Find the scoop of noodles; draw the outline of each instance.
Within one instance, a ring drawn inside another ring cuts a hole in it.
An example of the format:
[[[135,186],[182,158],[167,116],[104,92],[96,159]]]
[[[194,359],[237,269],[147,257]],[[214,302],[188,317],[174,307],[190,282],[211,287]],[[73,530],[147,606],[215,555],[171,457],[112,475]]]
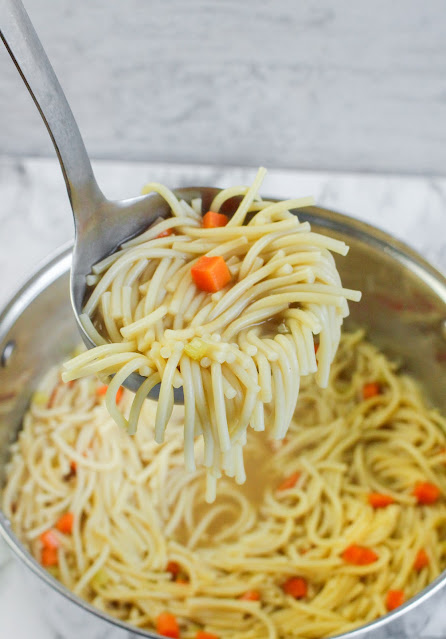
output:
[[[249,425],[256,431],[264,431],[266,414],[272,439],[282,439],[287,432],[298,398],[300,377],[314,373],[319,386],[326,387],[330,368],[338,346],[343,319],[348,313],[347,300],[359,301],[361,293],[343,288],[330,250],[345,256],[349,249],[343,242],[312,232],[308,222],[301,223],[291,210],[312,204],[312,198],[273,202],[260,199],[258,191],[266,170],[260,169],[251,187],[234,187],[222,191],[215,197],[208,212],[202,210],[201,201],[184,202],[161,184],[148,184],[144,192],[158,192],[170,206],[171,217],[159,220],[142,234],[123,245],[116,253],[95,266],[87,282],[94,287],[81,317],[85,329],[98,346],[65,364],[64,382],[94,373],[112,377],[106,395],[106,406],[115,421],[134,435],[143,401],[151,389],[161,381],[154,437],[161,444],[174,404],[173,388],[183,387],[185,411],[184,428],[185,465],[189,471],[195,470],[194,439],[202,436],[204,443],[203,465],[208,468],[206,500],[215,500],[216,482],[223,472],[242,484],[246,479],[242,454]],[[135,396],[129,415],[122,415],[116,403],[116,393],[128,376],[136,371],[146,378]],[[231,218],[221,213],[222,205],[236,195],[243,196]]]

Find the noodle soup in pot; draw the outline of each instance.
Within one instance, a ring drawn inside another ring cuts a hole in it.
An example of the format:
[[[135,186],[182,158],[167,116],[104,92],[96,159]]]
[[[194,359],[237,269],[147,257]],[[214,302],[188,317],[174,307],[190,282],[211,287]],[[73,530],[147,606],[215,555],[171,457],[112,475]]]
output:
[[[351,261],[363,267],[341,273],[346,286],[364,290],[364,303],[355,307],[325,394],[305,381],[289,437],[284,444],[268,442],[259,435],[248,445],[246,485],[222,484],[222,493],[211,506],[195,498],[202,493],[202,472],[184,474],[180,433],[181,409],[161,450],[156,450],[150,432],[153,417],[151,404],[145,407],[145,429],[138,429],[133,442],[111,423],[103,406],[101,383],[88,379],[61,386],[56,368],[77,344],[66,287],[67,256],[58,257],[33,284],[35,295],[19,296],[3,317],[2,343],[16,342],[14,377],[8,367],[1,370],[1,381],[9,396],[2,403],[3,456],[21,423],[25,405],[34,391],[21,436],[14,450],[2,503],[14,532],[5,524],[3,533],[13,548],[26,557],[27,565],[73,601],[118,624],[149,637],[160,616],[169,611],[178,622],[181,636],[194,637],[203,631],[219,637],[229,636],[228,623],[240,629],[240,636],[333,636],[371,622],[367,629],[355,631],[350,636],[379,636],[381,626],[400,633],[417,599],[424,607],[443,581],[427,586],[444,568],[439,539],[444,532],[444,498],[433,492],[432,484],[444,492],[442,417],[432,413],[405,374],[415,375],[428,402],[445,410],[439,379],[444,378],[444,343],[440,328],[446,307],[445,280],[405,248],[382,234],[330,212],[310,210],[305,212],[314,226],[351,244]],[[42,498],[41,520],[36,519],[32,506],[18,503],[15,486],[28,481],[29,494],[38,496],[37,486],[14,465],[14,454],[40,459],[45,458],[42,476],[53,501]],[[48,565],[42,569],[42,534],[46,533],[51,512],[56,553],[46,553],[49,565],[58,554],[58,572]],[[39,316],[46,327],[46,344],[30,331],[42,330],[31,318]],[[60,329],[56,344],[51,338],[52,313]],[[50,570],[75,594],[51,579]],[[397,577],[385,578],[389,565]],[[375,621],[394,607],[394,614]],[[356,330],[359,325],[366,330],[365,338]],[[42,368],[48,373],[42,383]],[[130,401],[124,392],[122,404]]]

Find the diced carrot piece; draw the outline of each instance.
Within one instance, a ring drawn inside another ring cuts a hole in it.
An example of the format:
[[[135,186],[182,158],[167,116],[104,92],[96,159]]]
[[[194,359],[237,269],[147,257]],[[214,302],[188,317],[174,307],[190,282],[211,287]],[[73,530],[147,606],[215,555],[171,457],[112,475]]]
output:
[[[373,550],[369,548],[356,545],[351,545],[344,550],[342,554],[342,558],[348,563],[355,565],[368,565],[375,562],[378,558],[378,556]]]
[[[300,476],[300,472],[294,472],[286,478],[278,485],[277,490],[281,491],[293,488],[296,484]]]
[[[173,232],[174,232],[172,228],[169,228],[159,233],[156,237],[156,239],[167,237],[173,234]]]
[[[99,396],[103,396],[106,394],[108,387],[108,385],[100,385],[96,390],[96,395]]]
[[[52,529],[48,529],[41,534],[39,538],[44,548],[48,548],[57,549],[60,545],[59,539],[55,533]]]
[[[219,639],[219,636],[213,633],[208,632],[200,630],[201,631],[197,631],[196,635],[196,639]]]
[[[282,588],[285,593],[290,595],[296,599],[304,598],[307,594],[307,584],[306,580],[300,577],[290,577],[282,586]]]
[[[386,601],[386,606],[388,611],[391,611],[400,606],[404,603],[404,592],[401,590],[389,590],[387,594]]]
[[[213,293],[218,291],[225,287],[231,280],[231,275],[227,265],[222,256],[215,256],[211,257],[203,256],[191,267],[191,272],[194,282],[199,289],[204,291]]]
[[[170,572],[174,578],[175,577],[180,573],[181,568],[179,564],[177,562],[173,561],[169,561],[166,567],[166,572]]]
[[[68,512],[63,515],[59,519],[56,524],[56,528],[61,532],[65,534],[71,534],[72,532],[74,517],[73,513]]]
[[[46,567],[58,565],[58,555],[57,548],[49,547],[43,547],[41,554],[41,564]]]
[[[227,225],[229,219],[226,215],[212,211],[208,211],[202,218],[202,226],[205,228],[214,228],[223,227]]]
[[[99,396],[105,396],[105,393],[106,395],[108,389],[108,385],[102,385],[96,389],[96,395]],[[116,402],[119,403],[122,398],[124,390],[122,386],[120,387],[119,387],[117,392],[116,395]]]
[[[261,597],[259,592],[255,590],[248,590],[238,598],[241,600],[246,601],[259,601]]]
[[[427,554],[425,550],[424,549],[420,549],[417,554],[414,562],[413,567],[416,571],[420,571],[421,570],[429,565],[429,559]]]
[[[190,583],[188,579],[182,577],[178,577],[175,579],[175,583],[182,585],[187,585]]]
[[[375,382],[370,382],[372,383],[368,383],[364,384],[362,391],[363,397],[365,399],[369,399],[380,394],[381,390],[379,384]]]
[[[368,496],[368,501],[371,506],[376,509],[381,508],[387,507],[389,505],[393,504],[395,501],[393,497],[389,495],[385,494],[377,493],[370,493]]]
[[[317,354],[319,347],[319,343],[314,343],[314,348],[315,354]]]
[[[176,617],[172,614],[168,612],[163,612],[158,616],[156,630],[160,635],[174,639],[179,639],[180,636],[179,627]]]
[[[415,486],[413,491],[413,495],[417,498],[418,503],[424,505],[429,505],[435,503],[439,498],[441,493],[440,489],[436,485],[429,482],[418,482]]]
[[[77,462],[73,460],[71,461],[70,462],[70,468],[72,473],[76,473],[77,469]]]

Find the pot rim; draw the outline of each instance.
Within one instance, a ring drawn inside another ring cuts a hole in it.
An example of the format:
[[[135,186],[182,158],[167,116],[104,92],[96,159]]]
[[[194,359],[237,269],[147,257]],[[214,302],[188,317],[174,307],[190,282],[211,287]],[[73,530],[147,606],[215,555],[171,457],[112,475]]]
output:
[[[298,210],[299,219],[312,223],[324,229],[336,231],[342,230],[346,235],[362,241],[380,250],[394,258],[418,276],[446,304],[446,277],[409,246],[389,234],[362,221],[326,208],[313,206]],[[57,249],[39,263],[34,274],[27,278],[0,313],[0,344],[2,344],[9,331],[26,307],[46,288],[70,269],[73,243],[69,242]],[[40,565],[26,549],[12,531],[10,523],[0,509],[0,535],[12,551],[29,569],[49,586],[71,602],[110,624],[138,636],[154,639],[160,637],[155,633],[136,627],[113,617],[93,606],[69,590]],[[361,639],[365,632],[380,629],[415,608],[437,592],[446,586],[446,570],[424,589],[395,610],[379,618],[346,633],[335,635],[331,639]],[[446,315],[443,324],[446,328]]]

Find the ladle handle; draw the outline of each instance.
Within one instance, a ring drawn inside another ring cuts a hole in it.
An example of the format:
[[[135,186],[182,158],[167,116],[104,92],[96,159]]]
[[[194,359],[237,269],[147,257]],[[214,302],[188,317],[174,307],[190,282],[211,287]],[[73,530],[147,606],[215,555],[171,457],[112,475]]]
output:
[[[65,95],[21,0],[0,0],[0,35],[8,51],[31,95],[42,117],[53,142],[61,167],[75,218],[80,211],[93,210],[104,198],[95,180],[90,161],[78,127]]]

